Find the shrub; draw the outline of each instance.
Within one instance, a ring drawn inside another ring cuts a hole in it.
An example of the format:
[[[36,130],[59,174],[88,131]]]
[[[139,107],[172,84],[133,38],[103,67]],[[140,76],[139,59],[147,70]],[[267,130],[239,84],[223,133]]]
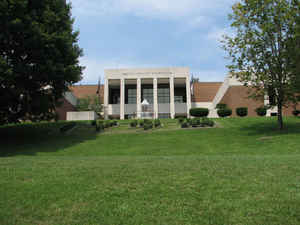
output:
[[[104,130],[104,125],[103,121],[97,121],[96,124],[96,131],[99,132]]]
[[[248,108],[246,107],[238,107],[240,108],[236,108],[236,114],[241,117],[244,117],[248,115]]]
[[[180,117],[179,116],[178,121],[181,125],[184,121],[184,118],[183,117]]]
[[[154,126],[156,127],[160,127],[161,125],[161,123],[159,119],[155,119],[157,120],[154,120]]]
[[[218,116],[221,117],[227,117],[232,115],[232,110],[227,108],[223,108],[225,109],[218,109],[217,112]]]
[[[138,121],[136,120],[132,120],[130,123],[130,127],[135,128],[133,127],[137,127],[138,123]]]
[[[151,121],[151,123],[147,122],[148,123],[144,123],[144,130],[148,130],[153,128],[153,125]]]
[[[214,121],[207,118],[203,118],[201,122],[201,125],[205,127],[208,126],[209,127],[213,127],[215,123],[214,122]]]
[[[104,128],[109,128],[110,126],[110,121],[105,121],[103,124]]]
[[[227,105],[222,103],[220,103],[216,105],[216,109],[226,109],[227,107]]]
[[[150,124],[151,123],[152,125],[152,120],[148,119],[144,119],[144,124]]]
[[[194,127],[200,126],[201,124],[201,120],[199,118],[195,118],[190,121],[190,125],[192,125]]]
[[[255,110],[258,116],[266,116],[267,110],[267,108],[265,107],[258,107],[260,108],[256,108],[256,110]]]
[[[97,124],[96,120],[92,120],[91,122],[91,126],[96,126],[96,122]]]
[[[181,124],[181,128],[188,128],[189,127],[189,123],[185,121]]]
[[[207,108],[194,108],[190,109],[190,115],[196,117],[207,117],[209,113],[209,109]]]
[[[114,126],[118,126],[118,121],[114,120],[113,123]]]
[[[140,120],[138,123],[140,127],[143,127],[144,125],[144,120]]]
[[[76,126],[76,123],[75,122],[71,122],[61,127],[60,130],[61,133],[64,133],[70,130]]]
[[[293,110],[292,114],[295,116],[298,116],[300,114],[300,110]]]

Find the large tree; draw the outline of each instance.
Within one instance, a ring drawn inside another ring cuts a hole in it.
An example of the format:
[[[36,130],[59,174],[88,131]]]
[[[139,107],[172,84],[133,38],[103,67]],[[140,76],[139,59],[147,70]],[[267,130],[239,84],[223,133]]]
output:
[[[299,23],[300,9],[300,4],[299,0],[242,0],[232,6],[233,12],[229,16],[232,21],[231,26],[234,31],[232,36],[225,36],[223,41],[225,50],[228,52],[232,62],[228,67],[233,75],[246,86],[250,86],[255,90],[250,97],[258,98],[270,95],[272,100],[270,103],[270,107],[278,106],[278,122],[280,129],[283,129],[282,109],[290,104],[295,103],[299,87],[296,83],[300,74],[299,67],[299,61],[295,60],[300,51],[298,42],[299,40],[299,31],[296,24]]]
[[[83,54],[77,43],[78,39],[78,32],[73,30],[73,20],[71,16],[71,5],[62,0],[0,0],[0,124],[19,121],[20,119],[25,120],[41,120],[51,117],[59,99],[63,97],[63,93],[67,91],[69,86],[80,80],[83,68],[79,64],[79,57]]]

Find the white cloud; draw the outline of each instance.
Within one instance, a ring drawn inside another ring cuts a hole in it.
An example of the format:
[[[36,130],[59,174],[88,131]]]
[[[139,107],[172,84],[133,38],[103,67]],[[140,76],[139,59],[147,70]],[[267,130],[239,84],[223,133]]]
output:
[[[76,14],[83,14],[89,16],[111,15],[116,14],[118,15],[123,14],[129,14],[144,17],[169,18],[178,19],[182,17],[189,17],[197,15],[208,14],[212,12],[217,12],[224,9],[232,4],[235,0],[209,0],[211,1],[203,0],[101,0],[103,1],[95,0],[69,0],[72,4]]]

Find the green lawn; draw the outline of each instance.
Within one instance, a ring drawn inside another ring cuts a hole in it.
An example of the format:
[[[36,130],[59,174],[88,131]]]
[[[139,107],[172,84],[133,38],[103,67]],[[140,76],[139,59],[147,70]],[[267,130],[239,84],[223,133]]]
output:
[[[0,224],[96,224],[111,225],[172,224],[300,224],[300,118],[285,118],[287,128],[283,133],[277,130],[276,118],[239,118],[217,119],[218,128],[188,129],[180,129],[177,123],[171,120],[163,120],[164,127],[153,131],[145,131],[128,128],[128,122],[122,122],[120,128],[114,128],[99,134],[85,122],[67,134],[58,133],[59,125],[40,124],[33,129],[31,124],[24,126],[13,126],[0,128]]]

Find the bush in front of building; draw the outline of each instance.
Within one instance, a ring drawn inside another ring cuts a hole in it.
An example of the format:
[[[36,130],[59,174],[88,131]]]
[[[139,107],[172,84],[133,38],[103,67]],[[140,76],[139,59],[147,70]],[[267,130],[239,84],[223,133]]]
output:
[[[190,115],[196,117],[207,117],[209,113],[209,109],[207,108],[194,108],[190,109]]]
[[[137,127],[138,123],[138,121],[136,120],[132,120],[130,123],[130,127],[134,128]]]
[[[92,120],[91,122],[91,126],[96,126],[97,123],[96,120]]]
[[[256,112],[258,116],[266,116],[267,112],[267,108],[265,107],[259,107],[255,109]]]
[[[153,124],[151,120],[150,122],[148,122],[144,123],[144,127],[143,125],[144,130],[149,130],[153,128]]]
[[[236,114],[241,117],[244,117],[248,115],[248,108],[246,107],[238,107],[240,108],[236,108]]]
[[[185,118],[183,117],[178,117],[178,123],[181,124],[184,122]]]
[[[294,110],[293,109],[292,113],[294,116],[298,116],[300,114],[300,110],[296,110],[298,109]]]
[[[181,124],[181,128],[188,128],[189,127],[189,123],[186,121],[185,121]]]
[[[222,109],[218,109],[217,112],[218,116],[223,118],[226,117],[233,115],[232,114],[232,109],[226,108]]]
[[[202,118],[201,125],[204,127],[212,127],[216,124],[215,123],[213,120],[206,118]]]
[[[97,121],[96,122],[96,126],[95,127],[97,132],[100,132],[104,130],[104,122],[100,120],[99,120]]]
[[[144,120],[139,120],[138,123],[140,127],[143,127],[144,125]]]
[[[159,119],[155,119],[154,121],[154,125],[156,128],[161,126],[161,121]]]

